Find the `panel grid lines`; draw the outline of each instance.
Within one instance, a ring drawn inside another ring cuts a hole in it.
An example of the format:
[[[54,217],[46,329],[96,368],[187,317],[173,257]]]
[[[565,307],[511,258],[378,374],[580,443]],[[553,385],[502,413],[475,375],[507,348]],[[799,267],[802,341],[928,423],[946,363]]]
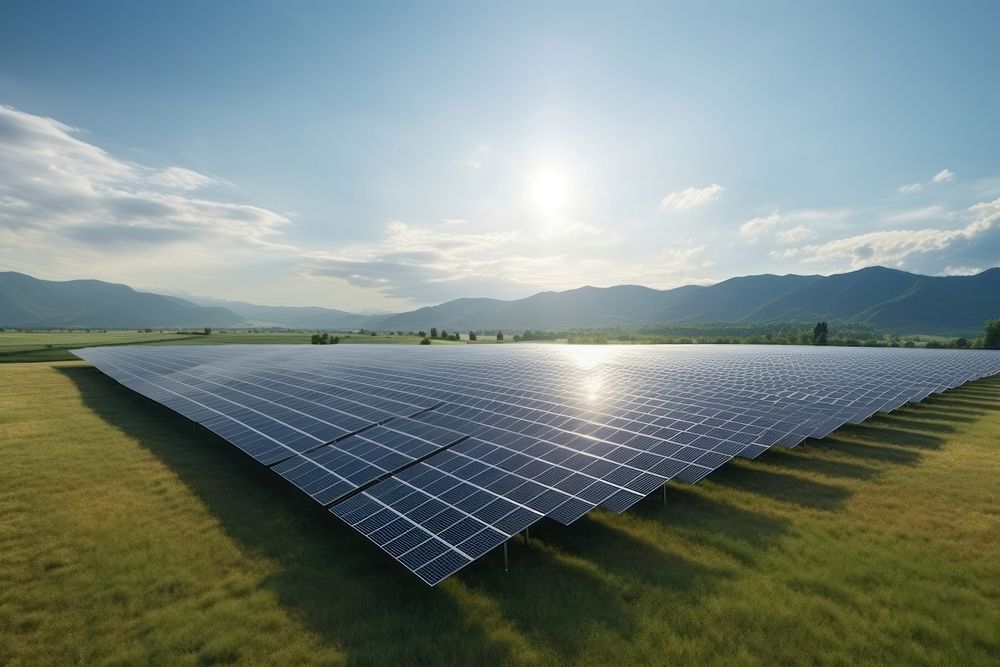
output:
[[[113,379],[218,434],[323,505],[432,586],[545,516],[569,525],[599,505],[620,513],[671,479],[695,483],[736,456],[755,458],[772,446],[791,446],[976,379],[1000,372],[1000,352],[981,351],[749,346],[470,346],[466,347],[224,345],[216,346],[119,346],[74,351]]]

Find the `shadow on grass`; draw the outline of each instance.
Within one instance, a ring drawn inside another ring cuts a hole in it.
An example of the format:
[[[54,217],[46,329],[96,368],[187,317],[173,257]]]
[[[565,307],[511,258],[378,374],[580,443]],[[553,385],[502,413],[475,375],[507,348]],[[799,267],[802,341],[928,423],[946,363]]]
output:
[[[817,473],[825,477],[860,480],[869,480],[880,472],[880,467],[830,458],[822,455],[822,450],[829,442],[828,438],[823,440],[807,440],[805,444],[812,448],[807,453],[797,448],[787,450],[775,449],[770,450],[761,462],[793,472]]]
[[[921,456],[919,452],[897,447],[887,446],[871,443],[864,443],[842,438],[836,432],[822,441],[825,448],[829,449],[856,459],[878,464],[907,465],[915,465],[919,460]]]
[[[868,420],[865,425],[878,428],[899,429],[924,433],[935,433],[948,434],[957,431],[957,427],[950,423],[940,423],[944,421],[975,421],[976,418],[959,416],[959,420],[951,419],[943,420],[939,417],[932,416],[910,409],[903,414],[893,413],[879,413]]]
[[[773,470],[768,470],[740,461],[735,461],[712,474],[711,482],[780,501],[797,505],[804,508],[831,511],[843,506],[849,495],[849,491],[843,487],[819,482],[799,476]],[[771,457],[766,452],[758,461],[767,464],[778,456]]]
[[[942,409],[924,403],[905,408],[906,413],[905,418],[915,420],[921,423],[934,422],[945,422],[951,424],[964,424],[976,422],[985,412],[981,411],[971,411],[957,410],[953,407]],[[896,413],[891,414],[895,417]]]
[[[966,413],[979,414],[1000,408],[1000,401],[991,400],[971,394],[959,393],[957,389],[954,394],[949,394],[938,396],[927,399],[927,405],[933,407],[946,407],[950,410],[959,409]]]
[[[922,423],[901,418],[898,423],[905,426],[906,430],[891,428],[874,421],[867,421],[861,424],[847,424],[834,433],[853,436],[866,440],[906,447],[925,449],[934,449],[940,447],[944,439],[926,432],[920,432]]]

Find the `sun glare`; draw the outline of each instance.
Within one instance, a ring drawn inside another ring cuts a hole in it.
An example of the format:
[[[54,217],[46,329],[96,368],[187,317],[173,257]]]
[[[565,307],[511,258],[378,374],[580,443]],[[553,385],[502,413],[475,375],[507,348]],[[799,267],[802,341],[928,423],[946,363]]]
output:
[[[570,196],[570,185],[569,180],[563,172],[549,167],[536,172],[531,182],[532,198],[541,211],[547,215],[553,215],[561,213],[566,206]]]

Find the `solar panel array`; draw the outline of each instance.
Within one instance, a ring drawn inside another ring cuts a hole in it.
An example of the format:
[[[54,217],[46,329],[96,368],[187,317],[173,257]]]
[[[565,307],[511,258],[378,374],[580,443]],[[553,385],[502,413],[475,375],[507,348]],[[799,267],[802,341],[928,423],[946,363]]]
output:
[[[670,480],[695,483],[736,456],[754,458],[774,445],[793,446],[810,437],[823,437],[845,423],[854,423],[974,379],[1000,373],[1000,351],[920,350],[865,348],[749,346],[345,346],[223,345],[215,346],[125,346],[88,348],[74,352],[122,384],[212,430],[326,507],[432,586],[545,517],[568,525],[598,506],[620,513]]]

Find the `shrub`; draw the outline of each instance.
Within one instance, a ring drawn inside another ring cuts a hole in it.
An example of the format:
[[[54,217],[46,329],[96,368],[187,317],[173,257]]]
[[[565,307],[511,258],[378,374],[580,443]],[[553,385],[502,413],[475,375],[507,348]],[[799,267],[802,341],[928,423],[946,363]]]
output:
[[[816,324],[813,331],[813,345],[827,345],[828,339],[828,324],[824,320]]]
[[[991,349],[1000,349],[1000,319],[991,319],[985,323],[984,328],[983,347]]]
[[[423,338],[422,338],[419,344],[422,345],[430,345],[431,341],[426,337],[425,337]]]

